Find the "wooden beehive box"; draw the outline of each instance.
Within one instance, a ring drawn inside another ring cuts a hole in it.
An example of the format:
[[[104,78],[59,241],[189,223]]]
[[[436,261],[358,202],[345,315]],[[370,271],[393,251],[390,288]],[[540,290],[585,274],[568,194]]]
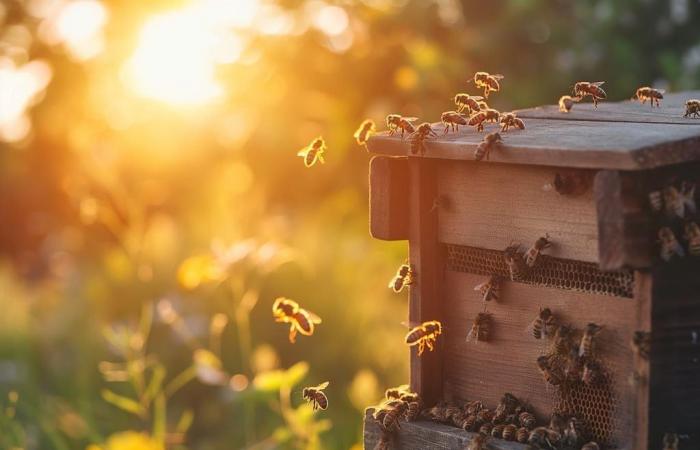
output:
[[[541,307],[550,307],[560,322],[582,328],[590,321],[604,326],[596,347],[610,379],[600,387],[575,389],[568,400],[587,422],[594,437],[609,447],[628,449],[659,449],[665,432],[685,435],[680,448],[700,449],[700,256],[688,256],[665,262],[658,257],[657,229],[670,226],[687,252],[682,231],[687,221],[700,221],[700,215],[686,214],[685,220],[652,211],[648,194],[685,181],[700,184],[700,119],[683,118],[685,100],[700,97],[700,91],[667,95],[659,109],[631,102],[576,105],[570,114],[561,114],[554,105],[517,112],[527,129],[503,133],[503,146],[492,153],[489,161],[474,161],[474,150],[484,135],[470,128],[443,135],[441,124],[435,125],[440,136],[426,141],[424,155],[411,155],[408,140],[382,133],[369,140],[369,151],[374,154],[370,170],[370,224],[372,237],[385,240],[408,240],[415,281],[410,287],[409,322],[440,320],[444,326],[436,350],[418,357],[414,346],[410,356],[410,385],[429,406],[439,401],[481,400],[493,408],[506,391],[530,402],[543,423],[563,399],[543,382],[534,360],[543,353],[543,343],[532,338],[527,329]],[[554,245],[544,252],[548,256],[526,281],[503,283],[500,301],[488,304],[494,322],[489,342],[464,342],[473,319],[484,307],[473,287],[493,273],[509,276],[501,252],[512,240],[527,246],[547,232]],[[454,427],[421,421],[404,424],[393,441],[393,448],[412,449],[461,448],[473,435]],[[551,187],[556,175],[589,180],[578,193],[563,195]],[[630,344],[636,330],[651,332],[651,356],[646,360],[635,355]],[[365,423],[365,449],[373,449],[381,432],[368,414]],[[496,440],[491,443],[496,448],[526,448],[520,444]],[[485,132],[497,130],[491,124]]]

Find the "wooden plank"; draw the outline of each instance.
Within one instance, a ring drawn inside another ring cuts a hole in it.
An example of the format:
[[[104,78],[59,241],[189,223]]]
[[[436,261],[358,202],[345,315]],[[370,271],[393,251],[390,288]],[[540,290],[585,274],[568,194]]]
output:
[[[433,320],[443,320],[442,298],[440,294],[442,269],[444,258],[442,254],[442,246],[438,245],[437,234],[437,214],[432,209],[437,190],[437,161],[409,158],[409,171],[410,175],[409,194],[411,214],[409,220],[409,253],[414,272],[414,283],[410,286],[409,305],[409,323],[414,325]],[[410,384],[413,391],[419,393],[427,405],[434,404],[442,398],[442,348],[439,344],[443,337],[439,336],[437,345],[434,351],[425,351],[421,357],[417,355],[417,346],[412,347],[410,357]]]
[[[495,407],[503,393],[509,392],[531,403],[540,421],[547,420],[556,403],[556,391],[544,382],[536,366],[536,358],[547,350],[547,343],[533,339],[529,326],[541,307],[550,307],[560,322],[581,329],[590,321],[604,326],[597,345],[598,356],[612,377],[611,387],[615,393],[614,406],[599,407],[595,423],[609,423],[616,430],[615,435],[621,448],[625,448],[625,439],[629,439],[632,425],[630,415],[632,407],[628,380],[632,374],[633,364],[629,343],[635,326],[636,305],[633,299],[605,296],[532,286],[507,281],[503,283],[499,302],[490,302],[487,307],[492,316],[491,336],[488,342],[465,342],[472,320],[485,308],[477,292],[472,290],[475,285],[485,280],[484,276],[447,271],[445,286],[445,310],[451,312],[445,317],[444,364],[444,396],[447,401],[482,400],[489,407]],[[597,400],[591,397],[588,404]]]
[[[598,236],[599,262],[602,270],[618,270],[624,268],[641,268],[650,267],[652,263],[652,245],[650,241],[651,229],[651,218],[646,209],[645,201],[646,197],[638,191],[638,178],[631,174],[627,174],[616,171],[603,170],[597,173],[594,183],[595,198],[598,220]]]
[[[500,250],[504,249],[512,241],[520,242],[524,246],[529,246],[547,232],[555,245],[546,251],[548,255],[575,260],[598,262],[598,235],[596,213],[592,189],[574,197],[560,195],[553,189],[545,190],[544,186],[552,183],[558,170],[549,167],[533,166],[511,166],[500,164],[483,165],[471,162],[442,162],[439,166],[438,189],[440,196],[448,198],[450,207],[439,209],[439,240],[445,243]]]
[[[651,108],[648,101],[644,106],[637,101],[609,102],[599,103],[598,108],[594,108],[590,101],[576,104],[569,113],[560,112],[557,105],[549,105],[516,111],[520,118],[531,118],[565,120],[588,121],[623,122],[646,123],[678,124],[696,126],[700,126],[700,119],[694,118],[684,118],[686,99],[700,99],[700,91],[685,92],[665,94],[660,107]]]
[[[370,205],[369,209],[370,225],[370,233],[373,238],[384,240],[408,240],[408,219],[409,209],[407,192],[409,179],[407,158],[397,158],[378,156],[370,160],[369,191]]]
[[[478,433],[467,432],[456,427],[424,421],[401,423],[401,429],[393,435],[391,449],[398,450],[430,450],[463,449]],[[364,450],[373,450],[382,435],[382,431],[371,416],[374,408],[368,408],[365,413],[364,428]],[[489,444],[489,450],[525,450],[527,445],[507,441],[500,439],[490,439]]]
[[[649,393],[650,361],[635,354],[633,361],[635,373],[632,379],[633,387],[633,394],[632,398],[633,404],[633,421],[635,432],[633,436],[634,449],[645,449],[649,443]],[[635,272],[635,299],[637,304],[636,319],[636,330],[648,332],[652,331],[652,275],[648,272]],[[649,446],[652,448],[657,446]]]

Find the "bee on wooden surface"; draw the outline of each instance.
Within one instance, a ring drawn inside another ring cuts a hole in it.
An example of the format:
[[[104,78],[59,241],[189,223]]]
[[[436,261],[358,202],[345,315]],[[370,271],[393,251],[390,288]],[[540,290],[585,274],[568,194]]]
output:
[[[674,256],[683,257],[685,256],[685,252],[678,241],[673,231],[668,227],[661,227],[658,232],[658,241],[660,244],[659,254],[662,259],[667,262],[671,260]]]
[[[487,408],[482,408],[484,409],[479,410],[476,415],[476,419],[478,423],[492,422],[494,416],[494,412],[491,410]]]
[[[579,98],[583,99],[587,96],[591,96],[594,105],[597,109],[598,100],[604,100],[607,96],[604,90],[600,87],[606,82],[602,81],[599,82],[579,82],[575,83],[574,88],[574,95]]]
[[[583,434],[582,425],[577,417],[570,417],[567,423],[567,426],[563,434],[563,443],[565,447],[572,448],[577,448],[580,444],[582,440]]]
[[[474,290],[480,293],[483,301],[498,301],[500,296],[500,292],[501,278],[496,275],[491,275],[488,280],[475,286]]]
[[[686,181],[682,181],[680,192],[685,209],[688,213],[692,215],[696,214],[697,210],[695,199],[695,192],[696,184]]]
[[[530,432],[527,428],[523,427],[521,427],[517,429],[516,434],[516,441],[523,444],[527,443]]]
[[[459,113],[455,111],[448,111],[441,114],[441,122],[445,127],[444,134],[447,134],[451,127],[452,131],[459,131],[459,125],[467,125],[467,119]]]
[[[395,275],[390,282],[388,286],[390,288],[396,293],[400,293],[404,287],[413,284],[413,271],[411,265],[407,264],[402,264],[397,271]]]
[[[534,415],[531,413],[526,411],[521,413],[518,417],[520,425],[528,429],[533,429],[536,425],[536,419]]]
[[[550,417],[549,428],[556,431],[560,433],[564,433],[568,425],[567,421],[563,415],[557,412],[553,412]]]
[[[594,337],[601,331],[603,327],[598,325],[594,323],[588,323],[585,329],[580,342],[579,347],[579,356],[587,359],[592,357],[594,349]]]
[[[452,404],[445,407],[445,414],[448,420],[449,420],[457,426],[464,420],[464,413],[461,407],[456,405]]]
[[[367,141],[372,134],[376,132],[376,127],[375,122],[369,119],[365,119],[356,131],[353,136],[356,140],[359,145],[366,145]]]
[[[391,388],[390,388],[385,391],[385,398],[388,399],[400,399],[405,392],[409,392],[409,386],[406,384],[395,387]]]
[[[479,433],[485,435],[490,435],[494,426],[492,423],[488,422],[482,424],[479,428]]]
[[[579,97],[574,97],[567,95],[560,97],[558,104],[559,106],[559,111],[568,113],[572,109],[573,105],[582,99]]]
[[[501,135],[497,132],[493,132],[484,136],[484,139],[479,144],[476,149],[474,154],[474,158],[476,161],[480,161],[485,158],[489,161],[490,154],[493,149],[499,145],[502,141]]]
[[[679,436],[675,433],[665,433],[663,439],[663,450],[678,450],[679,444]]]
[[[464,407],[464,410],[465,414],[470,415],[476,415],[480,410],[484,409],[484,406],[482,402],[478,400],[474,400],[476,401],[471,401],[467,403]]]
[[[484,97],[488,99],[490,92],[498,92],[500,89],[500,85],[499,81],[505,77],[499,74],[489,74],[489,73],[480,71],[475,73],[473,81],[478,88],[484,88]]]
[[[682,219],[685,215],[685,209],[686,203],[683,195],[680,190],[673,186],[668,186],[662,190],[666,214],[670,217],[676,216]]]
[[[700,227],[697,223],[693,222],[688,222],[685,226],[684,237],[688,243],[688,251],[690,255],[696,256],[700,256]]]
[[[410,145],[412,154],[425,154],[425,148],[424,143],[427,138],[432,137],[436,137],[437,133],[433,130],[430,123],[426,122],[418,126],[414,132],[410,136]]]
[[[480,96],[472,96],[468,94],[464,93],[458,93],[454,98],[454,102],[457,107],[457,112],[461,113],[466,111],[470,114],[480,110],[480,106],[479,102],[484,98]]]
[[[421,409],[421,401],[411,401],[407,403],[405,415],[405,419],[408,421],[413,421],[417,419],[420,413]]]
[[[316,325],[322,322],[321,318],[311,312],[301,308],[297,302],[287,298],[279,297],[274,302],[272,308],[273,316],[276,322],[290,324],[289,339],[290,343],[295,343],[297,332],[305,336],[312,336]]]
[[[421,412],[423,416],[433,421],[437,422],[442,423],[446,422],[449,418],[447,414],[447,407],[441,403]]]
[[[511,281],[515,281],[525,279],[528,275],[530,269],[525,260],[524,255],[521,250],[520,244],[512,244],[506,248],[503,253],[505,262],[508,268]]]
[[[323,410],[327,409],[328,405],[328,401],[327,397],[323,391],[329,384],[329,382],[325,382],[313,387],[305,387],[302,392],[302,397],[313,405],[313,410],[319,409]]]
[[[661,191],[653,191],[649,193],[648,198],[649,196],[649,201],[652,211],[658,213],[663,209],[663,200]]]
[[[500,116],[499,122],[501,125],[501,132],[506,132],[512,127],[516,127],[522,130],[526,128],[522,119],[518,118],[514,112],[508,112],[510,113],[505,113]]]
[[[515,396],[510,393],[505,393],[502,397],[500,401],[495,410],[494,418],[493,419],[494,423],[503,423],[508,416],[516,412],[516,408],[520,406],[520,402]]]
[[[478,313],[472,324],[471,328],[466,338],[467,342],[472,341],[476,342],[483,341],[488,341],[489,337],[491,320],[491,314],[484,312]]]
[[[648,99],[652,108],[653,108],[655,103],[657,107],[660,107],[660,101],[663,97],[665,90],[661,89],[656,89],[646,86],[645,87],[641,87],[636,90],[635,94],[632,98],[632,100],[639,100],[641,104],[645,104]]]
[[[383,418],[382,423],[385,429],[389,430],[394,429],[400,429],[400,420],[405,414],[408,405],[404,402],[399,401],[390,407],[386,413]]]
[[[500,118],[500,114],[497,110],[489,108],[484,108],[486,109],[481,109],[477,112],[473,113],[469,118],[468,123],[469,126],[475,126],[479,132],[484,130],[484,125],[487,123],[498,123]]]
[[[494,425],[491,431],[491,436],[495,438],[502,438],[503,434],[503,432],[504,428],[505,430],[506,424],[497,424],[495,425]]]
[[[316,162],[325,163],[324,154],[327,148],[325,142],[322,137],[318,137],[307,146],[300,150],[300,151],[296,154],[304,159],[304,165],[308,168],[314,166]]]
[[[632,347],[636,355],[643,359],[648,360],[650,352],[651,344],[651,333],[647,331],[638,331],[640,330],[634,332],[632,340]]]
[[[412,117],[404,117],[400,115],[396,114],[389,114],[386,118],[386,125],[389,131],[389,134],[392,135],[400,131],[403,140],[404,134],[410,135],[416,131],[416,127],[411,123],[419,119],[418,118]]]
[[[600,450],[600,446],[596,442],[592,441],[585,444],[581,447],[581,450]]]
[[[530,327],[532,331],[532,334],[535,339],[542,339],[554,335],[557,325],[556,320],[550,308],[540,308],[538,315],[531,324]]]
[[[469,414],[464,417],[464,419],[460,425],[460,428],[464,429],[466,431],[474,431],[476,427],[477,423],[477,419],[476,414]]]
[[[478,434],[471,439],[468,444],[465,448],[465,450],[486,450],[489,437],[482,434]]]
[[[504,427],[502,434],[502,439],[509,441],[513,441],[516,439],[516,435],[518,428],[515,424],[509,424]]]
[[[574,336],[574,332],[573,328],[569,325],[561,325],[555,330],[554,335],[552,347],[555,354],[562,356],[569,356],[571,353],[573,343],[572,340]]]
[[[434,350],[434,345],[438,337],[442,332],[442,326],[440,321],[427,321],[409,330],[405,337],[405,342],[409,347],[418,345],[418,356],[422,355],[423,351],[427,347],[430,351]]]
[[[685,105],[686,109],[683,117],[700,117],[700,100],[692,99],[686,101]]]
[[[542,251],[543,250],[551,246],[551,242],[549,239],[549,235],[545,233],[545,236],[538,238],[532,246],[526,251],[525,258],[526,262],[529,267],[534,267]]]
[[[598,362],[594,361],[586,361],[584,364],[581,380],[585,385],[591,386],[600,384],[604,379],[603,369]]]
[[[564,377],[560,370],[558,370],[551,366],[549,359],[547,356],[544,355],[537,358],[537,365],[540,372],[546,382],[554,386],[558,386],[562,385],[564,381]]]

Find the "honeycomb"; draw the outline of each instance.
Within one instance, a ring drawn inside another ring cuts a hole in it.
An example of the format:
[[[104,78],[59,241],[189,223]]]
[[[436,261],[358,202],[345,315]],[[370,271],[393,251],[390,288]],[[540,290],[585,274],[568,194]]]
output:
[[[536,266],[527,278],[518,282],[534,285],[604,295],[632,298],[634,278],[632,271],[601,271],[595,263],[568,260],[545,255],[541,255]],[[448,244],[446,248],[447,261],[446,265],[449,270],[484,275],[498,275],[509,279],[509,272],[503,257],[503,251]]]

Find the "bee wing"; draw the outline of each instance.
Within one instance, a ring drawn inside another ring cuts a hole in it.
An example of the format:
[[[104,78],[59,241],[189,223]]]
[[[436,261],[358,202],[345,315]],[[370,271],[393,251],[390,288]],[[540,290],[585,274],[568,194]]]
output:
[[[322,323],[322,319],[317,315],[309,311],[306,311],[308,319],[313,323],[315,324],[319,324]]]
[[[590,84],[598,87],[602,86],[605,82],[606,81],[600,81],[596,82],[593,82]]]
[[[320,390],[322,390],[328,387],[329,383],[329,381],[327,381],[315,386],[315,389]]]
[[[403,119],[409,122],[413,122],[418,120],[418,118],[416,117],[403,117]]]
[[[490,76],[498,80],[502,79],[505,77],[501,74],[493,74]]]
[[[666,90],[664,89],[656,89],[657,92],[661,94],[667,93],[666,92]]]
[[[470,96],[470,98],[476,101],[480,101],[484,99],[484,97],[480,96]]]
[[[309,147],[304,147],[304,148],[300,150],[297,152],[297,156],[306,156],[306,155],[309,151],[310,150]]]

